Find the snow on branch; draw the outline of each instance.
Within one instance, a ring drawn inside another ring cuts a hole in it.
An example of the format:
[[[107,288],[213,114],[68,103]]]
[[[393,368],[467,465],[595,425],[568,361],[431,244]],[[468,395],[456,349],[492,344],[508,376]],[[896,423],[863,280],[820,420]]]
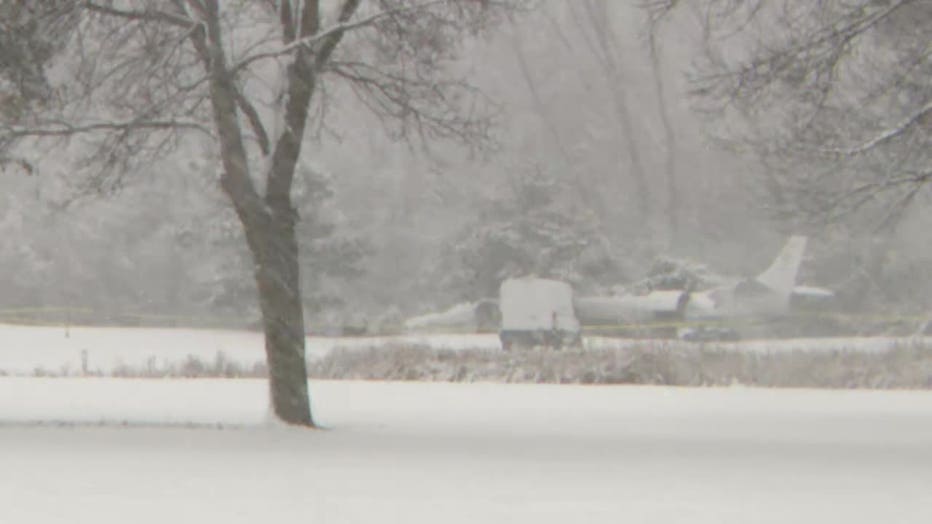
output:
[[[87,10],[109,16],[136,21],[156,21],[165,22],[179,27],[188,28],[197,25],[196,21],[186,17],[153,9],[135,10],[125,10],[107,6],[101,5],[91,1],[86,1],[81,4]]]
[[[398,125],[393,134],[397,138],[408,138],[411,131],[421,138],[434,137],[449,139],[478,148],[487,147],[491,140],[490,130],[493,117],[484,107],[487,101],[481,91],[462,79],[454,78],[444,80],[410,73],[388,72],[361,62],[339,61],[330,64],[328,70],[348,82],[358,100],[385,124],[394,120]]]
[[[433,6],[449,2],[449,0],[431,0],[416,5],[406,6],[381,11],[355,21],[343,21],[335,24],[314,34],[295,40],[279,49],[255,54],[242,59],[231,68],[231,72],[235,73],[248,67],[254,62],[266,59],[275,58],[288,54],[302,47],[309,47],[335,35],[371,25],[385,18],[407,12],[422,10]]]
[[[637,5],[648,14],[649,21],[653,24],[655,24],[675,10],[680,2],[680,0],[643,0]]]
[[[713,70],[695,78],[692,92],[719,106],[716,111],[743,100],[750,108],[758,104],[769,88],[782,85],[785,80],[794,85],[807,76],[834,75],[842,59],[848,56],[846,50],[901,9],[911,4],[913,0],[893,0],[868,6],[847,6],[842,13],[826,18],[826,7],[816,3],[803,11],[816,22],[813,28],[804,23],[798,28],[781,17],[767,14],[764,0],[752,2],[738,2],[734,0],[710,0],[703,24],[706,57]],[[728,59],[721,51],[722,42],[742,36],[752,38],[750,51],[750,57]],[[774,25],[774,29],[758,34],[754,20],[758,24]],[[719,41],[715,46],[720,51],[712,51],[712,41]]]
[[[843,149],[833,149],[823,150],[825,153],[849,156],[859,155],[867,152],[895,138],[904,134],[917,124],[921,122],[925,116],[932,114],[932,100],[907,117],[890,128],[886,130],[867,141],[853,148]]]
[[[199,122],[192,120],[173,119],[155,120],[141,120],[135,119],[127,121],[114,121],[98,122],[79,125],[75,125],[64,122],[55,122],[49,123],[44,126],[30,127],[13,126],[0,128],[0,136],[5,135],[9,139],[32,137],[64,137],[87,133],[103,131],[155,130],[184,129],[198,130],[212,137],[212,131]]]

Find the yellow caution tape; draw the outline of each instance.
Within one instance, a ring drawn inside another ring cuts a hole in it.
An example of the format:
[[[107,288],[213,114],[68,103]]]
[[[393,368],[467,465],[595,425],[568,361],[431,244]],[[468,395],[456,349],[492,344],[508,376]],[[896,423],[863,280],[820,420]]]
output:
[[[740,316],[728,318],[715,318],[688,320],[662,320],[639,322],[625,322],[598,324],[585,324],[581,326],[583,332],[632,331],[643,331],[667,329],[764,325],[795,319],[825,319],[873,322],[909,322],[920,323],[931,319],[930,315],[891,315],[826,312],[798,312],[771,316]],[[123,312],[119,313],[104,313],[93,308],[81,307],[47,306],[0,309],[0,321],[28,325],[60,325],[85,320],[87,315],[100,315],[92,320],[135,321],[172,322],[187,326],[243,326],[247,323],[240,318],[194,315],[177,315]],[[416,335],[443,334],[471,334],[477,331],[466,328],[432,328],[408,330],[401,324],[381,324],[380,332]],[[315,326],[311,325],[307,329],[312,335],[315,331]]]

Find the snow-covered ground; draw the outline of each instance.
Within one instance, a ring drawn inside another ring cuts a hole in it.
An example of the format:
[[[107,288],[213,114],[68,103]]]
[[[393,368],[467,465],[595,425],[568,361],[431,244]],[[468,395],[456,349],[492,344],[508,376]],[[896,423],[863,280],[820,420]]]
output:
[[[0,325],[0,374],[19,376],[46,375],[77,376],[86,373],[111,375],[127,368],[137,373],[148,369],[161,370],[183,366],[190,356],[203,363],[210,364],[221,354],[224,360],[247,370],[264,363],[263,340],[261,333],[246,331],[191,329],[37,326]],[[498,351],[502,348],[495,334],[427,334],[374,337],[342,338],[307,337],[308,359],[323,357],[335,348],[395,348],[412,345],[455,350],[472,349]],[[865,337],[861,338],[828,338],[765,340],[752,340],[706,344],[727,351],[777,352],[802,350],[813,351],[851,350],[856,351],[884,351],[898,345],[920,343],[932,345],[932,337],[905,338]],[[584,344],[587,349],[621,349],[629,347],[696,348],[703,344],[676,340],[621,339],[601,337],[585,337]]]
[[[316,417],[328,430],[315,431],[284,428],[268,422],[266,386],[263,380],[128,380],[97,378],[52,379],[0,377],[0,523],[306,522],[311,523],[693,523],[926,523],[932,521],[932,392],[835,391],[521,385],[311,382]]]

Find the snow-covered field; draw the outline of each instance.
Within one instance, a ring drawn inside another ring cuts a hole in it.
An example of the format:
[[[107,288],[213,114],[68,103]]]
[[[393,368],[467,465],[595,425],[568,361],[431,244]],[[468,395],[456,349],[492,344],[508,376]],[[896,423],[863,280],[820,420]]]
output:
[[[19,376],[46,375],[78,376],[86,373],[112,375],[121,369],[131,369],[138,373],[147,369],[161,370],[183,366],[190,357],[207,364],[214,362],[220,353],[226,361],[248,370],[264,363],[262,334],[255,332],[187,329],[37,326],[0,325],[0,374]],[[346,338],[307,337],[308,359],[323,357],[335,348],[395,348],[405,346],[418,346],[451,350],[473,349],[499,351],[501,347],[497,335],[477,334],[454,335],[452,334]],[[756,340],[713,344],[726,351],[782,352],[799,350],[816,351],[848,350],[870,352],[884,351],[898,345],[920,343],[932,345],[932,337],[918,338],[843,338]],[[640,340],[587,337],[583,343],[590,349],[619,349],[649,345],[672,348],[701,346],[700,344],[674,340]]]
[[[139,380],[104,378],[36,378],[32,375],[114,374],[122,367],[159,368],[181,365],[191,357],[209,363],[218,355],[245,368],[263,363],[262,335],[250,332],[172,329],[0,326],[0,385],[0,523],[13,522],[265,522],[283,520],[319,523],[634,522],[846,522],[932,522],[932,391],[850,391],[408,383],[313,381],[311,389],[316,418],[327,430],[311,431],[278,426],[269,416],[265,380]],[[308,338],[309,358],[321,358],[336,347],[393,348],[409,344],[451,349],[500,349],[495,336],[442,335],[351,339]],[[725,347],[737,351],[838,350],[878,351],[913,341],[902,339],[823,339],[745,342]],[[587,348],[620,348],[637,344],[684,345],[676,341],[633,341],[591,338]]]
[[[129,380],[98,378],[28,378],[0,377],[0,523],[306,522],[311,523],[712,523],[926,523],[932,520],[932,392],[839,391],[466,384],[311,382],[316,417],[328,430],[316,431],[280,427],[269,422],[264,380]]]

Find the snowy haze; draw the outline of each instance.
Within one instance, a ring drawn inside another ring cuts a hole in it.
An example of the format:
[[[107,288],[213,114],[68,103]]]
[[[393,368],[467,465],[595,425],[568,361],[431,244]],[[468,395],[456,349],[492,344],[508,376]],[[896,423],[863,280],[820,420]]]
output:
[[[792,230],[792,225],[769,220],[761,194],[760,165],[710,139],[688,95],[699,29],[689,9],[678,13],[661,27],[658,42],[663,93],[657,93],[643,15],[633,2],[608,2],[607,16],[615,36],[620,84],[606,77],[592,47],[592,29],[579,5],[555,0],[467,44],[458,65],[499,104],[498,149],[475,157],[440,141],[427,153],[387,139],[380,126],[339,89],[333,93],[341,107],[326,131],[310,147],[297,176],[296,201],[306,225],[319,219],[334,227],[330,239],[306,240],[304,275],[309,315],[315,325],[336,324],[363,315],[370,326],[385,318],[398,325],[404,317],[443,310],[465,299],[489,298],[490,292],[462,275],[477,269],[462,262],[474,246],[467,240],[482,230],[496,231],[501,222],[491,210],[499,200],[506,209],[521,192],[520,178],[538,172],[553,181],[554,207],[567,216],[591,221],[566,227],[585,228],[589,246],[578,265],[612,263],[611,271],[597,274],[559,265],[554,269],[588,287],[622,285],[645,276],[655,255],[672,255],[704,262],[722,273],[741,276],[759,273]],[[0,267],[10,277],[0,282],[0,315],[12,319],[20,308],[65,307],[87,309],[93,322],[146,323],[161,314],[161,323],[255,327],[257,314],[249,260],[236,219],[218,186],[215,154],[205,140],[191,139],[171,157],[128,174],[117,192],[70,201],[81,181],[63,147],[44,151],[40,176],[3,176]],[[868,238],[849,238],[830,231],[814,237],[800,276],[808,283],[827,287],[844,286],[861,276],[875,247]],[[928,260],[925,243],[915,241],[929,218],[919,209],[900,230],[885,277],[893,299],[911,313],[928,307],[925,278],[914,280]],[[641,216],[625,134],[615,116],[613,89],[627,103],[650,194],[651,216]],[[669,198],[664,165],[667,146],[660,118],[660,101],[665,101],[675,135],[680,231],[674,236],[665,224]],[[309,196],[307,185],[311,171],[326,181],[330,195],[320,202]],[[577,203],[577,182],[599,197],[590,206]],[[347,278],[335,267],[352,263],[362,271]],[[363,255],[357,259],[343,248],[358,242]],[[547,247],[532,245],[526,248],[535,253]]]
[[[291,193],[271,191],[258,205],[250,179],[262,194],[273,155],[261,150],[263,122],[275,143],[285,124],[282,92],[295,45],[280,49],[279,13],[266,9],[286,2],[216,2],[231,38],[212,49],[244,67],[201,79],[203,50],[192,48],[162,55],[152,48],[197,41],[201,25],[151,15],[167,27],[118,41],[152,6],[195,5],[195,2],[98,1],[108,25],[59,43],[38,125],[17,95],[16,60],[26,60],[26,73],[44,64],[4,53],[25,41],[10,29],[14,10],[73,3],[0,0],[0,523],[932,523],[932,226],[928,33],[922,23],[932,23],[928,2],[863,2],[865,10],[911,4],[929,17],[884,21],[894,25],[851,53],[864,61],[911,63],[916,59],[915,92],[891,94],[871,110],[912,97],[928,108],[912,118],[918,134],[898,143],[899,133],[873,143],[901,145],[847,170],[801,157],[792,163],[755,142],[751,125],[731,113],[717,120],[696,88],[711,54],[698,6],[718,1],[669,2],[680,6],[656,26],[655,48],[649,45],[645,6],[659,0],[529,0],[533,8],[489,21],[487,31],[410,11],[397,37],[390,22],[354,26],[319,73]],[[868,198],[862,210],[828,225],[805,220],[812,200],[825,202],[901,162],[918,185],[907,200]],[[454,72],[478,93],[475,112],[490,111],[490,127],[463,125],[468,144],[453,144],[438,123],[422,143],[403,125],[421,102],[443,123],[470,98],[456,96]],[[577,328],[582,305],[598,313],[571,348],[503,348],[498,329]],[[747,322],[751,335],[722,328],[720,299],[779,290],[778,320],[758,308],[732,323]],[[224,166],[216,143],[208,93],[246,100],[217,119],[225,138],[240,124],[247,144]],[[186,127],[154,147],[170,121],[150,122],[149,138],[111,139],[140,121],[120,125],[97,120],[117,115],[154,119],[147,112],[211,128],[201,135]],[[309,381],[311,413],[317,428],[284,426],[269,405],[304,402],[301,350],[312,375],[346,379]],[[393,86],[393,74],[415,76],[373,113],[357,93],[367,72]],[[758,125],[781,142],[783,127],[805,119],[796,106],[768,107]],[[853,138],[900,117],[835,114]],[[477,25],[501,2],[426,2],[433,8],[475,12]],[[556,286],[536,295],[527,289],[499,301],[501,284],[530,277]],[[788,238],[807,237],[802,257],[767,270]],[[105,154],[88,160],[118,167],[108,178],[79,161],[102,143]],[[383,5],[406,5],[422,0],[363,1],[351,23]],[[292,210],[298,216],[295,237],[301,290],[289,259]],[[740,385],[802,383],[853,389],[752,388]],[[851,9],[852,2],[787,1],[783,5]],[[93,133],[65,141],[74,114]],[[867,211],[884,208],[897,224],[880,229]],[[912,33],[918,59],[888,41]],[[322,23],[335,20],[338,0],[324,0]],[[427,49],[414,66],[390,54]],[[693,321],[682,298],[713,312]],[[267,283],[262,324],[255,277]],[[751,46],[727,49],[718,58],[738,60]],[[269,369],[288,394],[270,395]],[[243,229],[280,236],[251,243]],[[356,380],[375,367],[391,380]],[[17,126],[49,125],[26,139]],[[795,82],[832,76],[800,71]],[[809,137],[832,137],[828,124]],[[730,123],[750,135],[728,136]]]

